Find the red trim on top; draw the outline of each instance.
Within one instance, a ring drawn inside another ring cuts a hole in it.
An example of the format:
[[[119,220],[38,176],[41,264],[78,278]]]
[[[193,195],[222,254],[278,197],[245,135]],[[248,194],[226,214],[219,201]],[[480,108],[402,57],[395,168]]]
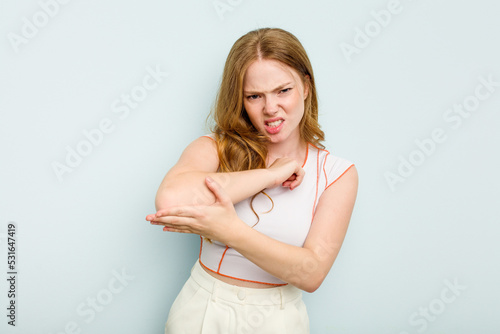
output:
[[[327,159],[330,154],[330,152],[326,151],[328,153],[326,153],[323,165],[323,172],[325,176],[325,190],[328,184],[328,176],[325,168],[326,166]]]
[[[330,152],[325,149],[320,148],[311,143],[309,143],[310,145],[319,150],[320,150],[328,152]]]
[[[309,145],[313,145],[309,143],[307,143],[306,151],[306,155],[303,163],[301,167],[303,168],[305,165],[308,159],[309,149]]]
[[[219,267],[217,272],[209,268],[205,265],[203,263],[201,260],[202,249],[203,243],[203,239],[200,235],[200,242],[201,240],[200,247],[199,258],[199,262],[203,267],[212,272],[220,275],[226,277],[242,281],[269,285],[276,286],[281,286],[288,285],[288,283],[279,284],[273,283],[262,282],[258,281],[250,280],[234,277],[220,273],[220,266],[222,262],[222,258],[221,260],[219,264]],[[229,247],[227,245],[226,248],[222,257],[223,259],[225,254]]]
[[[333,184],[345,174],[350,168],[354,166],[354,164],[351,164],[341,175],[330,184],[325,188],[325,190]]]
[[[229,248],[226,244],[226,249],[224,251],[222,255],[218,266],[217,273],[220,274],[220,269],[221,265],[226,253]]]
[[[207,135],[204,135],[200,137],[205,137],[209,138],[215,142],[215,139]]]
[[[315,198],[313,204],[312,213],[312,217],[314,217],[315,210],[317,199],[318,201],[318,196],[319,180],[319,176],[320,170],[319,163],[320,149],[318,149],[317,152],[317,162],[316,160],[317,166],[317,174],[316,187]]]
[[[281,286],[288,285],[288,283],[279,284],[273,283],[262,282],[258,281],[250,280],[234,277],[227,275],[215,272],[215,271],[209,268],[201,262],[201,259],[199,259],[199,262],[203,267],[212,272],[228,278],[230,278],[242,281],[256,283],[269,285],[276,286]]]

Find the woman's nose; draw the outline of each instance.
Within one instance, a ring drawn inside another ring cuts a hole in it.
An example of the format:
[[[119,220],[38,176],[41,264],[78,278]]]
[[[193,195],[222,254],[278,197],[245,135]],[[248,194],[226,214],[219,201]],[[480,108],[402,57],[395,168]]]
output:
[[[264,113],[268,115],[273,115],[277,113],[278,111],[278,106],[277,102],[274,98],[270,97],[266,97],[264,108]]]

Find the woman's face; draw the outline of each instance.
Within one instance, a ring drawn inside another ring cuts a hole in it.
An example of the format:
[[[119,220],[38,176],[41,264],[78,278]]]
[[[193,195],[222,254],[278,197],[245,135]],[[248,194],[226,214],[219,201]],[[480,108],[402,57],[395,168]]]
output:
[[[243,85],[243,89],[244,107],[254,127],[261,133],[266,135],[271,143],[279,143],[289,139],[293,139],[300,140],[299,124],[304,114],[304,101],[307,96],[308,91],[296,71],[290,67],[276,60],[260,59],[255,61],[250,65],[245,74]]]

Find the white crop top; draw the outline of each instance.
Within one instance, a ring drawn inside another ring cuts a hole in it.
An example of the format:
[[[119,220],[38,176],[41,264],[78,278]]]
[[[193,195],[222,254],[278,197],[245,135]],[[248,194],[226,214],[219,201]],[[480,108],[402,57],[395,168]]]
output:
[[[308,234],[316,206],[322,193],[348,170],[354,164],[347,160],[330,155],[328,151],[318,148],[312,144],[308,144],[306,158],[302,167],[305,171],[305,177],[301,184],[291,192],[288,188],[280,187],[264,190],[274,201],[274,208],[270,211],[273,203],[263,194],[257,195],[253,202],[253,208],[260,218],[258,224],[254,226],[256,230],[276,240],[289,244],[302,247]],[[210,242],[201,238],[200,253],[199,257],[201,265],[211,271],[227,277],[247,281],[267,284],[282,285],[286,283],[268,273],[233,249],[217,241]],[[240,219],[251,227],[258,221],[250,206],[250,197],[236,204],[235,209]]]

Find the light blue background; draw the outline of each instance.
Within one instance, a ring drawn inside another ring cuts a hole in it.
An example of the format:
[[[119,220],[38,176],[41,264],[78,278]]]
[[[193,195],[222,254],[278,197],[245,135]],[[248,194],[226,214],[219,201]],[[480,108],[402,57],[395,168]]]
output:
[[[498,166],[500,86],[455,129],[443,117],[448,109],[473,95],[481,77],[500,82],[499,3],[492,0],[466,1],[400,0],[400,11],[349,60],[340,49],[343,42],[353,45],[357,30],[375,20],[372,14],[386,8],[391,1],[259,1],[221,0],[233,10],[218,14],[212,1],[74,1],[60,5],[58,12],[31,38],[13,48],[12,33],[22,36],[23,16],[30,20],[42,10],[38,1],[1,0],[0,119],[1,167],[0,180],[0,263],[6,273],[6,228],[9,221],[18,223],[18,308],[16,328],[6,325],[7,281],[0,279],[1,333],[63,333],[75,323],[82,333],[162,333],[168,310],[198,255],[200,237],[165,233],[145,221],[145,215],[154,212],[154,197],[160,181],[188,143],[208,131],[203,124],[212,105],[228,51],[236,39],[248,31],[267,26],[284,28],[299,37],[308,52],[315,71],[320,101],[320,122],[327,135],[326,145],[333,154],[354,161],[361,176],[358,199],[344,245],[327,279],[316,293],[304,295],[310,316],[312,333],[397,333],[499,333],[500,325],[499,181]],[[65,163],[68,146],[74,149],[85,138],[82,131],[94,129],[106,117],[114,126],[71,173],[64,173],[60,181],[52,167],[53,162]],[[447,137],[414,171],[391,189],[384,174],[397,172],[401,157],[418,156],[415,140],[427,139],[439,127]],[[113,112],[112,103],[141,84],[149,66],[170,73],[125,119]],[[109,284],[122,269],[130,278],[93,317],[81,315],[89,298],[109,296]],[[451,303],[442,303],[442,291],[453,297],[445,280],[463,286]],[[432,321],[418,314],[424,308],[434,308]]]

